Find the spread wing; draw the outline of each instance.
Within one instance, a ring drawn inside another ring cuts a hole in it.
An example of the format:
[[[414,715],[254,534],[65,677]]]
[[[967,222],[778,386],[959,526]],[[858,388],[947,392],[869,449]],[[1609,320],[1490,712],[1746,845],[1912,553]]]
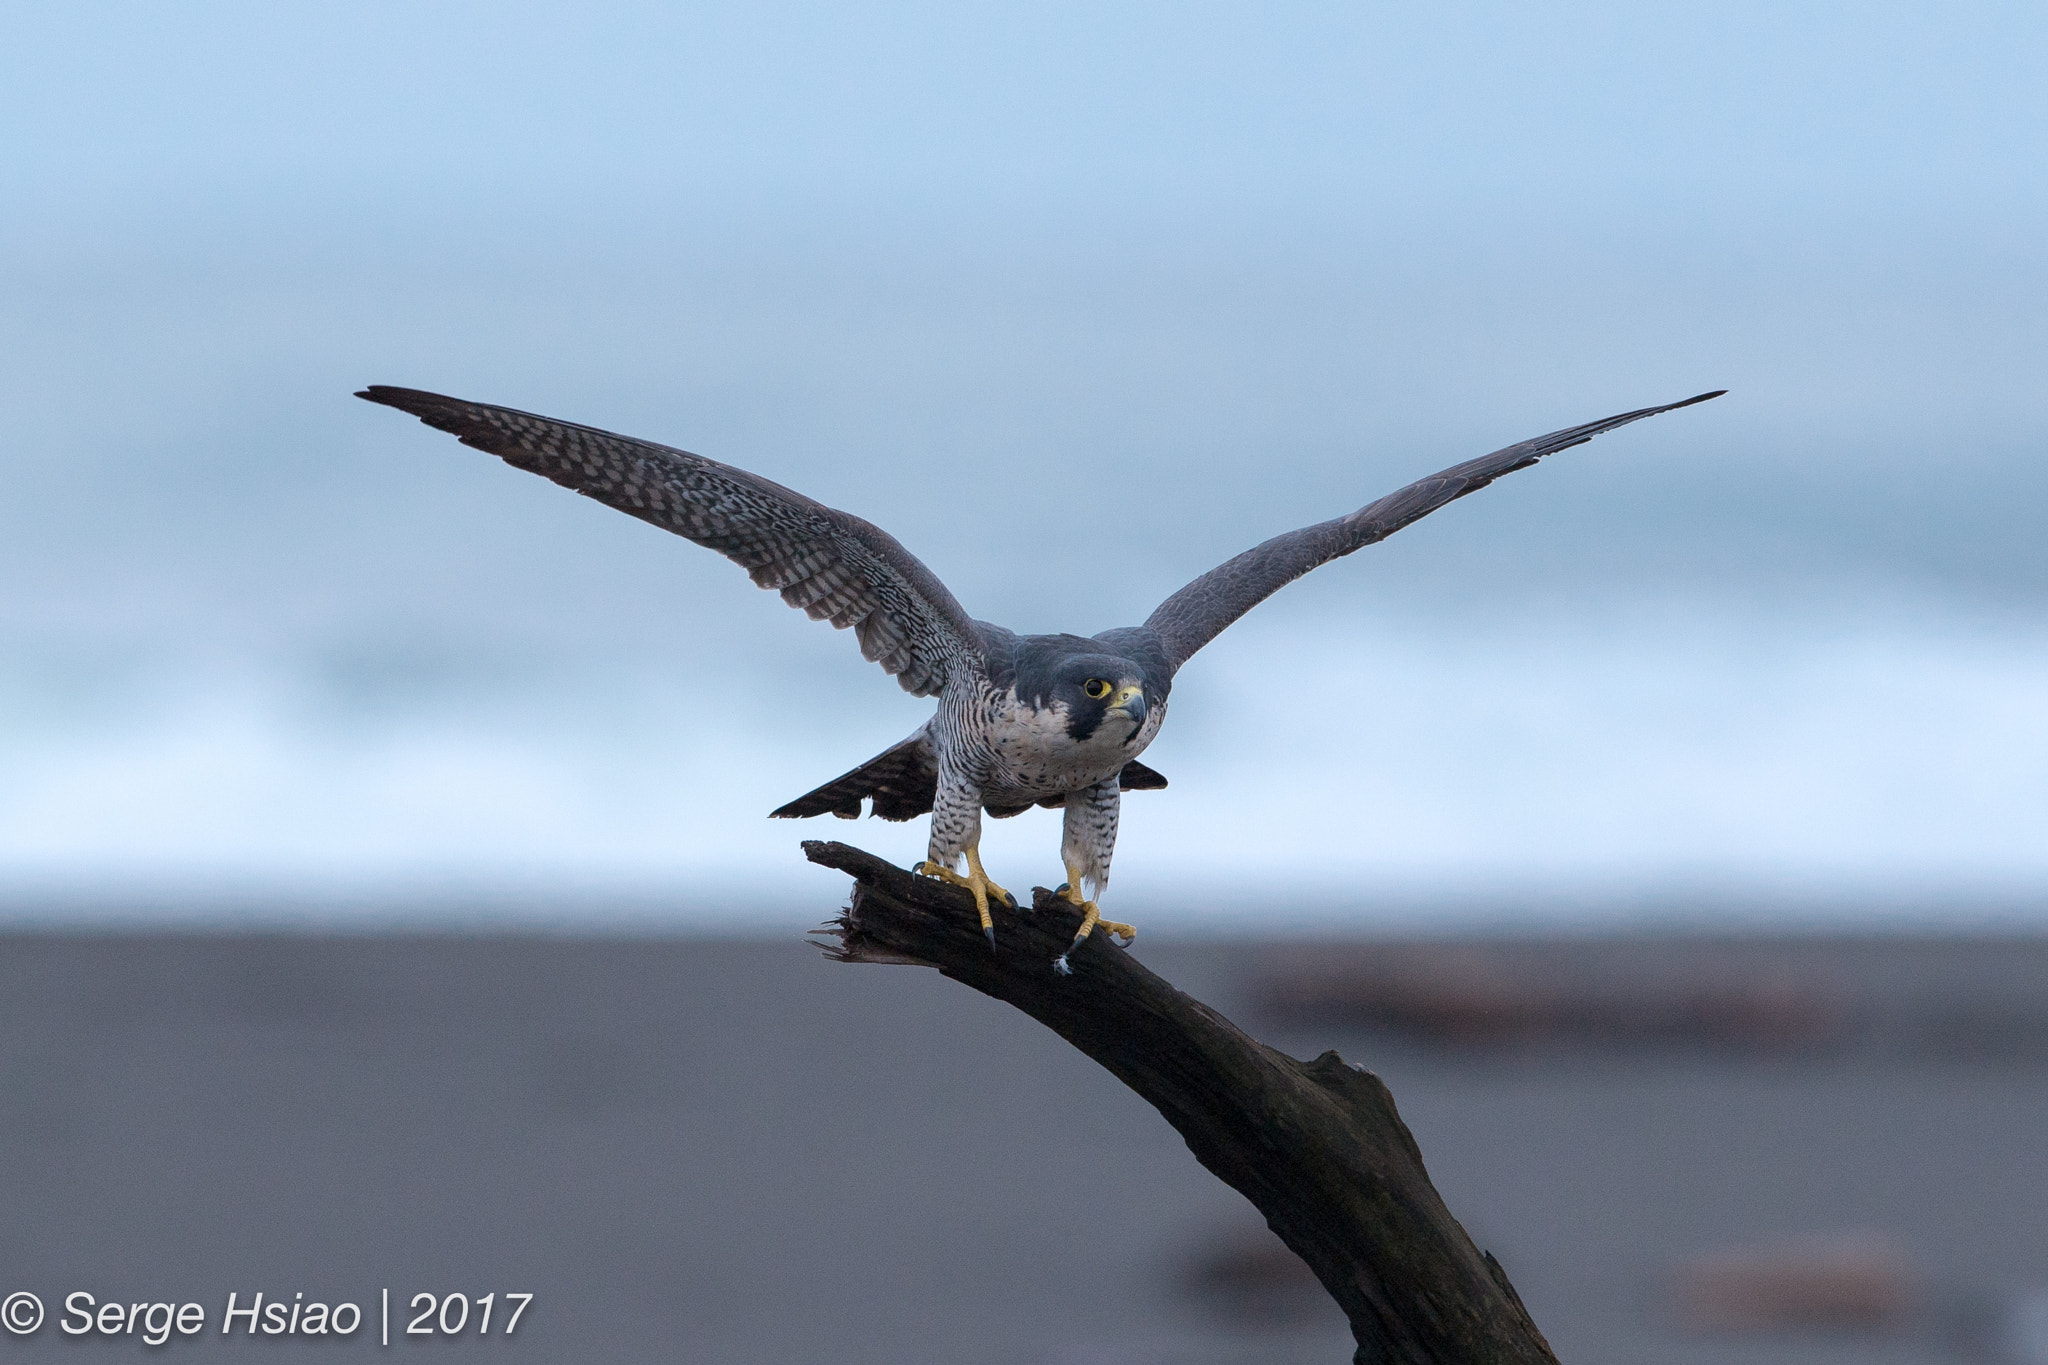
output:
[[[866,521],[817,502],[759,476],[681,450],[523,412],[404,388],[372,386],[356,396],[400,409],[472,446],[720,553],[746,569],[757,586],[778,590],[785,602],[839,628],[854,628],[863,653],[915,695],[933,695],[961,668],[980,668],[983,654],[972,622],[947,588],[895,539]]]
[[[1594,436],[1638,420],[1715,398],[1727,391],[1715,391],[1674,403],[1632,411],[1528,440],[1450,468],[1412,484],[1349,515],[1274,537],[1194,580],[1164,601],[1145,623],[1158,634],[1172,666],[1176,669],[1210,640],[1275,591],[1318,566],[1383,539],[1451,501],[1482,488],[1503,475],[1531,466],[1545,456],[1590,441]]]

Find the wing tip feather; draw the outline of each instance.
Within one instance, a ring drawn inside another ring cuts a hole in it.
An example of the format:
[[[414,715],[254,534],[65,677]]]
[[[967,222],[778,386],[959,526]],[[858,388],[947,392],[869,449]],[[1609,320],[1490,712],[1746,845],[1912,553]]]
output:
[[[402,411],[414,416],[431,426],[461,434],[435,420],[438,415],[444,418],[453,410],[470,406],[466,401],[446,395],[398,386],[373,384],[353,394],[358,398]]]
[[[353,394],[357,398],[384,405],[409,409],[407,404],[422,399],[438,399],[446,402],[443,396],[399,386],[371,384]]]

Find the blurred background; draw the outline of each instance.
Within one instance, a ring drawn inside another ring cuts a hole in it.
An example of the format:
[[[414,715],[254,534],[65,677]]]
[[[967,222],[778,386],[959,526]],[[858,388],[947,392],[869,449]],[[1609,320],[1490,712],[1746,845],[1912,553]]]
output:
[[[1267,535],[1349,510],[1414,477],[1534,433],[1719,386],[1729,398],[1603,439],[1291,588],[1201,655],[1152,754],[1176,795],[1132,801],[1118,896],[1188,918],[1179,890],[1219,884],[1356,917],[1396,899],[1664,897],[1674,888],[1874,905],[1933,890],[2027,903],[2048,876],[2043,545],[2043,89],[2031,73],[2048,22],[2027,6],[1437,7],[1070,7],[1014,15],[943,7],[84,6],[15,13],[4,82],[7,462],[0,877],[23,891],[589,889],[656,894],[667,917],[826,889],[759,815],[909,732],[928,710],[725,563],[349,397],[369,381],[449,391],[660,439],[767,474],[895,532],[979,615],[1022,629],[1091,631],[1139,620],[1172,588]],[[1042,862],[1052,816],[998,826],[1002,863]],[[1267,739],[1279,696],[1318,698],[1316,730]],[[892,826],[862,836],[909,857],[923,836]]]
[[[778,1001],[838,990],[833,1040],[877,1076],[897,1060],[897,979],[823,987],[792,945],[844,889],[796,855],[798,837],[847,837],[903,862],[920,855],[923,825],[787,825],[761,816],[911,731],[930,709],[720,559],[348,396],[373,381],[433,389],[650,437],[763,473],[894,532],[978,615],[1023,630],[1092,631],[1140,620],[1173,588],[1247,546],[1518,438],[1716,387],[1730,395],[1576,448],[1287,589],[1205,650],[1177,680],[1173,721],[1146,757],[1173,785],[1127,801],[1113,907],[1302,1050],[1363,1027],[1391,1083],[1496,1097],[1497,1055],[1458,1035],[1403,1053],[1385,999],[1468,1000],[1478,967],[1318,987],[1332,1014],[1287,1014],[1279,944],[1579,944],[1587,955],[1515,989],[1568,1098],[1616,1037],[1695,1008],[1707,945],[1750,941],[1737,981],[1814,980],[1839,1029],[1769,1074],[1837,1064],[1941,1087],[1955,1053],[1895,1041],[1972,1019],[2012,1104],[2037,1092],[2048,987],[2031,949],[2048,920],[2048,548],[2043,541],[2048,192],[2042,11],[2018,4],[1248,6],[84,5],[12,9],[0,49],[0,397],[0,907],[20,975],[1,1102],[41,1157],[191,1150],[187,1193],[306,1152],[287,1123],[260,1156],[225,1141],[243,1046],[340,1066],[297,1009],[460,1063],[480,1014],[377,1013],[371,983],[429,930],[501,963],[537,1022],[613,991],[656,942],[682,982],[761,980]],[[1910,1211],[1757,1198],[1754,1226],[1655,1221],[1679,1258],[1793,1241],[1918,1284],[1944,1234]],[[1715,1321],[1728,1261],[1631,1299],[1641,1247],[1548,1281],[1534,1234],[1503,1255],[1546,1326],[1602,1296],[1646,1322]],[[188,1081],[189,1124],[65,1105],[66,1085],[107,1060]],[[1944,1190],[1996,1203],[2047,1178],[2038,1127],[2003,1117],[2004,1157],[1948,1166]],[[990,870],[1013,887],[1053,880],[1058,817],[1038,812],[990,827]],[[1208,1336],[1030,1337],[988,1359],[1179,1359]],[[336,1155],[409,1152],[422,1110],[375,1107],[358,1131],[304,1098]],[[2021,1218],[2001,1249],[2003,1323],[2048,1276],[2048,1234]],[[188,1002],[122,1005],[28,982],[153,980],[175,954]],[[1542,1125],[1465,1118],[1416,1131],[1501,1163]],[[1609,957],[1662,943],[1674,985],[1613,1005]],[[747,1316],[700,1359],[813,1358]],[[1659,1025],[1629,1075],[1676,1087],[1692,1026]],[[806,1132],[765,1080],[716,1099],[766,1133]],[[768,1012],[725,1031],[770,1059],[806,1043]],[[97,1160],[51,1188],[133,1208]],[[535,1067],[604,1070],[536,1022]],[[1869,1012],[1894,989],[1949,1001],[1881,1029]],[[1696,1144],[1656,1178],[1731,1189]],[[999,1242],[1036,1223],[1030,1201],[968,1223]],[[109,1211],[79,1264],[101,1264],[124,1225]],[[712,1147],[657,1163],[717,1180]],[[1593,1160],[1580,1137],[1557,1137],[1547,1167]],[[1654,1163],[1671,1134],[1646,1128],[1626,1159]],[[1885,1350],[1936,1350],[1924,1316]],[[1867,979],[1874,933],[1900,954]],[[336,1173],[337,1208],[370,1197]]]

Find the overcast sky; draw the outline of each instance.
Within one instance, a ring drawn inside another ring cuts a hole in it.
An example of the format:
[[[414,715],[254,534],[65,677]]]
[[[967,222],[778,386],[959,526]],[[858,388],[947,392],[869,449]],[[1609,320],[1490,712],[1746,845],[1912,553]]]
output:
[[[547,228],[653,238],[683,228],[829,241],[850,221],[935,236],[960,223],[1010,219],[1022,235],[1086,240],[1199,215],[1201,228],[1291,234],[1394,223],[1511,244],[1519,229],[1690,223],[1698,236],[1857,241],[1906,234],[1982,247],[2024,241],[2041,210],[2039,58],[2048,24],[2038,7],[2022,5],[1395,5],[847,6],[220,4],[26,7],[10,17],[5,100],[11,232],[67,236],[94,227],[109,245],[170,225],[210,233],[413,231],[476,231],[500,243],[543,247]]]

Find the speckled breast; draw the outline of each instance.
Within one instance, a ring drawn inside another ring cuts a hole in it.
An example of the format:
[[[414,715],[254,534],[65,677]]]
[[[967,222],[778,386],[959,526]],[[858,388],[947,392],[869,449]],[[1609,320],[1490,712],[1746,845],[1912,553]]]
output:
[[[1040,709],[1009,693],[999,698],[986,733],[991,752],[989,791],[1005,791],[1032,798],[1084,789],[1120,771],[1123,765],[1143,752],[1160,729],[1168,707],[1163,703],[1152,706],[1134,737],[1126,720],[1108,716],[1088,738],[1077,740],[1070,734],[1068,709],[1058,702]]]

